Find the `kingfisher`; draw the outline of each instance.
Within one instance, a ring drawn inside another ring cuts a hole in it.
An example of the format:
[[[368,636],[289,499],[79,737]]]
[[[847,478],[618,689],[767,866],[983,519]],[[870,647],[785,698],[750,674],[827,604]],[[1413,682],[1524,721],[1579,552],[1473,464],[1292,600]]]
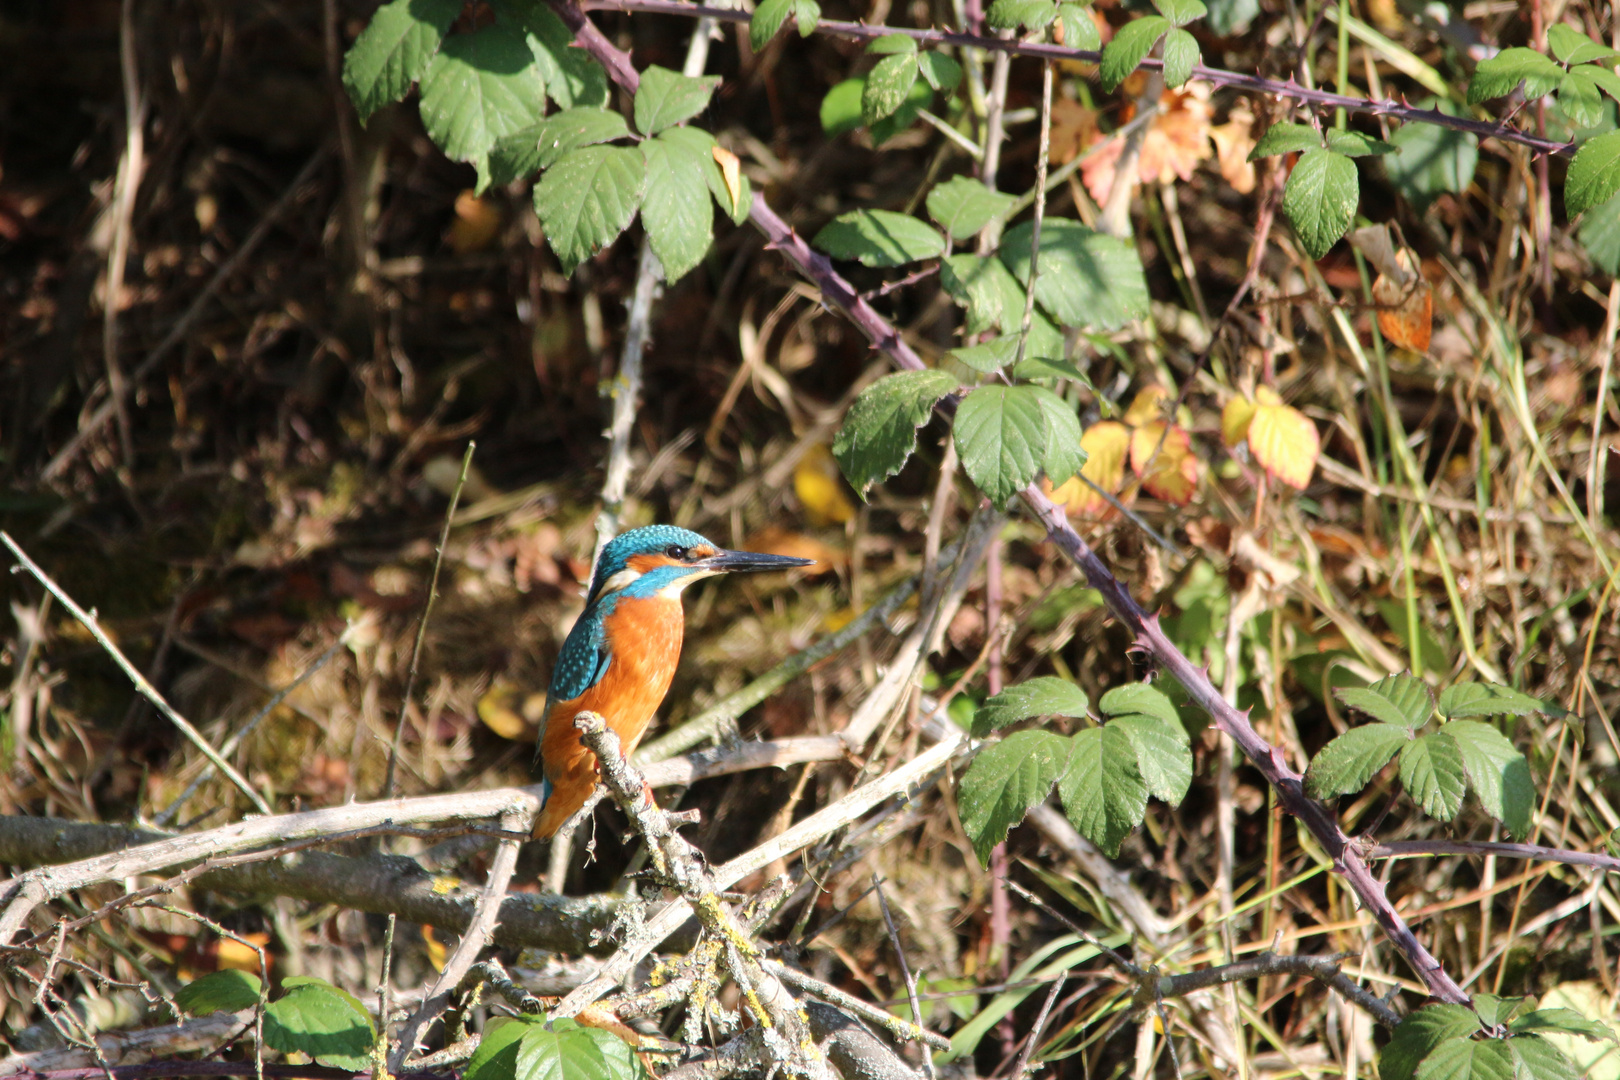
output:
[[[618,737],[626,756],[635,749],[665,696],[677,666],[684,636],[683,589],[700,579],[733,572],[778,570],[811,564],[813,560],[780,555],[725,550],[693,531],[659,524],[620,533],[603,548],[584,609],[565,640],[549,683],[534,764],[542,773],[542,809],[532,835],[548,839],[586,803],[598,780],[597,758],[582,742],[574,721],[577,714],[587,710],[599,713]]]

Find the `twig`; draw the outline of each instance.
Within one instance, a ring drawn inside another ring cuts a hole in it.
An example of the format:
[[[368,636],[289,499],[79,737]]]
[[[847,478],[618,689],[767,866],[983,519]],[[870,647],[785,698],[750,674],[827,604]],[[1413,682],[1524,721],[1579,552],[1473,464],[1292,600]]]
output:
[[[877,1024],[897,1038],[921,1042],[936,1049],[948,1051],[951,1047],[950,1040],[923,1027],[919,1021],[911,1024],[878,1007],[863,1001],[805,973],[792,968],[778,960],[768,959],[763,961],[764,966],[790,985],[819,997],[864,1019]]]
[[[103,353],[108,382],[109,402],[114,406],[126,470],[134,467],[134,452],[128,412],[125,406],[126,383],[118,355],[118,318],[133,227],[133,212],[144,168],[144,126],[147,104],[140,87],[136,55],[135,0],[122,0],[119,27],[119,55],[124,102],[125,148],[120,160],[110,213],[114,224],[113,238],[108,250],[103,319]]]
[[[435,554],[435,559],[428,592],[415,636],[398,718],[390,751],[383,788],[384,798],[396,797],[396,767],[425,639],[429,618],[438,594],[438,584],[449,535],[463,488],[467,480],[476,443],[469,439],[455,485],[452,490]]]
[[[1374,844],[1368,850],[1368,857],[1373,859],[1455,854],[1491,856],[1537,860],[1592,867],[1611,872],[1620,872],[1620,858],[1608,855],[1555,848],[1533,844],[1456,840],[1425,840],[1421,841],[1394,841]]]
[[[1012,1080],[1024,1080],[1029,1061],[1043,1031],[1054,1003],[1066,980],[1068,973],[1064,971],[1052,985],[1022,1050],[1016,1065],[1011,1074]]]
[[[881,877],[874,872],[872,879],[889,937],[901,970],[914,1023],[919,1030],[926,1030],[917,993],[917,982],[907,961],[902,943],[883,890]],[[929,1080],[933,1080],[935,1073],[931,1056],[924,1055],[923,1062],[924,1071]]]
[[[9,534],[0,530],[0,540],[18,559],[24,568],[61,601],[90,633],[134,684],[137,690],[145,697],[243,793],[260,813],[271,814],[270,807],[241,774],[223,758],[193,725],[176,711],[136,667],[127,659],[101,627],[95,615],[84,610],[47,574],[25,553]],[[0,944],[9,939],[9,935],[0,928]]]
[[[1036,170],[1034,210],[1030,243],[1029,270],[1024,307],[1020,327],[1014,366],[1023,361],[1033,320],[1039,268],[1040,243],[1046,205],[1047,177],[1050,149],[1053,82],[1053,63],[1049,60],[1042,62],[1042,104]]]

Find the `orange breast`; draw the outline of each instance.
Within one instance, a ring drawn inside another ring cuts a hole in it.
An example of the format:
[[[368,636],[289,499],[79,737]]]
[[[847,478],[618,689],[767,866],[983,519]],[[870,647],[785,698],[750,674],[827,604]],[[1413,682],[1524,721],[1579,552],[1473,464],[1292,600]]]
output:
[[[658,597],[641,598],[622,597],[604,625],[611,661],[601,680],[574,700],[553,703],[545,722],[542,749],[545,776],[553,788],[534,831],[537,837],[549,837],[586,802],[598,779],[596,756],[582,745],[573,718],[587,709],[601,714],[620,740],[626,756],[637,746],[666,694],[678,663],[684,630],[683,609],[678,599]]]

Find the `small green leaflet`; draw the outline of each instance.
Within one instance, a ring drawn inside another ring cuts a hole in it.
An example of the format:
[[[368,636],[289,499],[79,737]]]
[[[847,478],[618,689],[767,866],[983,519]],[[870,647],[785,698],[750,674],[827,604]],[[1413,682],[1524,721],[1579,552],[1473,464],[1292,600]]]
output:
[[[420,116],[430,137],[452,160],[479,163],[499,138],[536,123],[545,108],[545,86],[525,38],[504,24],[494,23],[469,34],[457,34],[446,38],[421,80]]]
[[[175,1003],[188,1014],[200,1017],[220,1011],[236,1012],[258,1005],[261,992],[261,982],[256,975],[234,969],[226,968],[210,973],[183,986],[175,995]]]
[[[980,232],[990,222],[1004,217],[1016,201],[1016,196],[997,192],[966,176],[957,176],[934,187],[927,196],[926,205],[930,216],[946,230],[954,241],[963,241]]]
[[[529,126],[498,140],[490,153],[490,170],[492,183],[503,184],[550,167],[565,154],[582,146],[603,143],[631,136],[628,124],[619,113],[600,108],[584,107],[560,112],[537,124]]]
[[[1042,470],[1052,485],[1061,485],[1081,470],[1089,457],[1081,446],[1082,430],[1073,406],[1045,387],[1032,387],[1045,420],[1045,451],[1041,464]]]
[[[534,205],[547,237],[565,272],[571,274],[578,264],[612,241],[630,224],[642,200],[646,180],[644,159],[640,150],[632,147],[589,146],[571,152],[543,174],[534,191]]]
[[[1153,0],[1155,8],[1176,27],[1183,27],[1207,15],[1208,9],[1201,0]]]
[[[369,1068],[371,1047],[377,1036],[370,1016],[354,996],[317,978],[289,976],[283,980],[284,995],[268,1005],[263,1016],[263,1038],[265,1045],[283,1052],[299,1051],[309,1055],[322,1065],[359,1072]]]
[[[1359,200],[1359,183],[1356,167],[1349,158],[1328,149],[1307,151],[1297,163],[1286,184],[1283,207],[1307,253],[1314,259],[1321,259],[1344,234],[1352,220]]]
[[[925,223],[908,215],[879,210],[858,210],[839,216],[819,231],[813,240],[813,245],[835,258],[854,259],[869,267],[892,267],[940,255],[944,248],[944,238]]]
[[[1139,256],[1134,246],[1126,241],[1093,231],[1075,220],[1049,217],[1043,223],[1036,297],[1042,306],[1064,325],[1082,328],[1112,330],[1149,313],[1149,295]],[[1028,281],[1032,223],[1023,223],[1007,231],[1000,250],[1001,258],[1020,283]],[[1021,297],[1017,311],[1020,318],[1023,311]],[[1003,329],[1012,329],[1003,321]]]
[[[1391,144],[1358,131],[1347,129],[1328,128],[1324,134],[1328,149],[1351,158],[1369,156],[1381,156],[1393,152],[1395,147]]]
[[[1008,334],[978,345],[961,347],[952,350],[948,355],[953,359],[981,373],[994,372],[1013,362],[1016,356],[1018,341],[1017,335]]]
[[[1090,380],[1069,361],[1048,357],[1030,356],[1016,365],[1013,369],[1014,378],[1021,380],[1042,379],[1072,379],[1091,389],[1095,389]]]
[[[967,310],[963,333],[973,335],[992,329],[1000,329],[1008,333],[1017,332],[1021,327],[1026,291],[999,258],[970,255],[952,255],[941,263],[941,281],[953,300]],[[1056,357],[1064,354],[1063,335],[1038,308],[1033,315],[1027,355]]]
[[[1058,781],[1058,791],[1068,817],[1077,830],[1110,858],[1117,857],[1122,840],[1141,822],[1145,812],[1148,789],[1139,769],[1136,747],[1123,729],[1111,724],[1105,727],[1086,729],[1073,736],[1068,770]]]
[[[1587,1018],[1573,1009],[1562,1007],[1534,1010],[1512,1021],[1508,1029],[1515,1034],[1543,1031],[1552,1031],[1581,1036],[1590,1041],[1608,1040],[1617,1041],[1614,1032],[1609,1026]]]
[[[1446,1041],[1430,1052],[1419,1065],[1415,1074],[1416,1080],[1515,1080],[1514,1059],[1506,1041],[1493,1039],[1481,1040],[1464,1040]]]
[[[402,99],[415,81],[422,76],[463,6],[461,0],[394,0],[381,6],[345,56],[342,81],[363,125],[381,107]]]
[[[954,434],[958,455],[967,474],[987,497],[998,507],[1003,507],[1036,477],[1045,454],[1046,421],[1033,387],[992,385],[979,386],[962,400],[955,417]]]
[[[1525,100],[1533,100],[1553,91],[1565,73],[1559,65],[1534,49],[1513,46],[1479,63],[1471,80],[1467,94],[1467,103],[1473,105],[1510,94],[1523,82]]]
[[[1590,138],[1579,148],[1567,171],[1564,192],[1566,213],[1572,218],[1620,193],[1620,130]]]
[[[750,21],[749,34],[751,47],[755,53],[761,52],[790,16],[795,18],[801,37],[807,37],[813,32],[821,14],[821,9],[815,0],[765,0],[756,9]]]
[[[1163,50],[1163,77],[1166,85],[1171,88],[1179,87],[1190,78],[1193,68],[1202,59],[1199,46],[1191,34],[1177,26],[1166,33]]]
[[[1466,190],[1472,183],[1478,157],[1478,138],[1473,133],[1456,131],[1429,123],[1410,122],[1401,125],[1390,138],[1397,152],[1383,158],[1382,164],[1390,180],[1404,196],[1420,209],[1426,208],[1434,197],[1444,192],[1456,193]],[[1438,102],[1439,109],[1448,115],[1460,115],[1460,109],[1450,102]],[[1431,98],[1419,107],[1428,109],[1436,107],[1436,99]]]
[[[859,128],[865,123],[862,112],[862,105],[866,82],[863,77],[841,81],[829,90],[821,105],[820,117],[824,133],[831,135]],[[926,82],[918,81],[913,84],[904,104],[892,115],[870,126],[873,145],[878,145],[916,123],[918,109],[928,106],[934,92]]]
[[[915,40],[904,34],[890,34],[872,42],[866,51],[885,55],[867,74],[862,97],[862,112],[864,121],[869,126],[896,113],[907,101],[918,76],[918,52]]]
[[[1193,761],[1185,730],[1178,721],[1172,726],[1154,715],[1132,714],[1110,719],[1106,729],[1123,731],[1136,751],[1138,769],[1150,794],[1171,805],[1179,805],[1188,790],[1192,776]]]
[[[1016,30],[1021,24],[1031,30],[1040,30],[1053,21],[1057,13],[1053,0],[995,0],[986,16],[986,21],[992,28],[1002,30]]]
[[[937,401],[957,388],[958,380],[946,371],[932,369],[900,372],[882,378],[861,393],[851,407],[844,424],[832,443],[832,451],[849,483],[864,500],[867,488],[899,471],[914,450],[917,428],[928,420]]]
[[[1559,61],[1569,65],[1583,64],[1612,58],[1618,55],[1615,51],[1594,41],[1564,23],[1555,23],[1547,28],[1548,44]]]
[[[1505,997],[1488,993],[1476,993],[1473,1004],[1483,1026],[1488,1029],[1505,1024],[1520,1010],[1528,999],[1524,997]]]
[[[1320,132],[1308,125],[1289,122],[1280,122],[1272,125],[1258,141],[1248,156],[1248,161],[1252,162],[1268,156],[1319,149],[1323,146],[1323,138]]]
[[[1446,724],[1441,730],[1459,749],[1465,770],[1481,806],[1516,838],[1529,834],[1535,797],[1535,790],[1527,762],[1506,737],[1489,725],[1474,720],[1457,720]]]
[[[587,52],[574,46],[574,35],[543,0],[499,0],[497,7],[503,19],[509,19],[525,31],[530,49],[550,95],[562,109],[581,107],[606,107],[609,103],[606,72]]]
[[[1334,694],[1345,704],[1387,724],[1400,725],[1414,729],[1421,726],[1429,719],[1434,707],[1434,700],[1427,686],[1422,680],[1405,673],[1387,676],[1364,688],[1340,688]]]
[[[486,1025],[480,1042],[468,1062],[463,1080],[513,1080],[516,1076],[516,1061],[520,1042],[530,1028],[543,1026],[544,1018],[520,1016],[498,1016],[492,1018]]]
[[[1380,723],[1353,728],[1329,742],[1312,760],[1306,775],[1307,790],[1313,798],[1324,799],[1361,790],[1408,741],[1408,731],[1405,727]]]
[[[722,81],[720,76],[693,78],[652,64],[641,75],[641,80],[635,96],[634,113],[636,127],[643,135],[653,135],[693,117],[707,108],[714,91]]]
[[[1562,710],[1551,709],[1542,701],[1502,685],[1491,683],[1457,683],[1440,692],[1437,706],[1441,715],[1447,719],[1504,715],[1524,716],[1538,714],[1553,716],[1561,714]]]
[[[1113,38],[1103,50],[1100,65],[1101,83],[1106,91],[1112,92],[1136,69],[1158,41],[1171,27],[1170,19],[1155,15],[1134,19],[1116,32]]]
[[[1161,691],[1145,683],[1138,682],[1123,684],[1104,693],[1099,702],[1099,708],[1105,716],[1116,717],[1139,714],[1155,718],[1181,731],[1181,740],[1184,745],[1189,741],[1179,713],[1171,699]]]
[[[1559,84],[1556,97],[1557,106],[1576,127],[1586,128],[1598,125],[1603,120],[1604,102],[1597,81],[1590,73],[1600,70],[1594,65],[1585,65],[1573,69],[1565,75]]]
[[[513,1063],[515,1077],[555,1080],[629,1080],[645,1076],[644,1068],[625,1043],[608,1032],[582,1026],[573,1020],[560,1018],[543,1024],[533,1023],[524,1026]]]
[[[1516,1075],[1524,1080],[1580,1080],[1580,1071],[1570,1059],[1561,1050],[1548,1040],[1536,1035],[1520,1035],[1506,1042],[1517,1066]]]
[[[974,717],[971,733],[977,738],[982,738],[999,729],[1038,715],[1057,715],[1071,717],[1085,717],[1089,704],[1088,697],[1081,688],[1067,680],[1051,676],[1036,677],[1008,688],[987,700]]]
[[[1022,821],[1030,808],[1043,801],[1069,766],[1070,741],[1046,731],[1020,731],[981,751],[959,783],[959,817],[982,865],[987,866],[992,849],[1004,840],[1010,827]]]
[[[1404,1019],[1378,1057],[1378,1070],[1381,1080],[1414,1080],[1418,1069],[1426,1057],[1442,1044],[1465,1038],[1480,1031],[1479,1017],[1470,1009],[1456,1004],[1436,1004],[1419,1008]]]
[[[1100,49],[1101,44],[1100,31],[1092,18],[1088,7],[1078,3],[1059,3],[1058,8],[1058,21],[1062,34],[1062,43],[1065,47],[1085,51],[1094,52]]]
[[[938,51],[920,52],[918,59],[919,70],[925,80],[933,89],[947,94],[953,92],[960,81],[963,72],[959,63],[950,56]]]
[[[1400,774],[1403,785],[1425,812],[1443,821],[1451,821],[1460,808],[1467,786],[1461,750],[1444,729],[1407,742],[1402,748],[1400,755]]]
[[[654,252],[663,267],[665,281],[675,282],[701,262],[713,239],[713,208],[705,170],[712,166],[713,137],[704,131],[682,127],[668,129],[658,136],[642,142],[639,148],[646,162],[646,188],[641,207],[643,223]]]

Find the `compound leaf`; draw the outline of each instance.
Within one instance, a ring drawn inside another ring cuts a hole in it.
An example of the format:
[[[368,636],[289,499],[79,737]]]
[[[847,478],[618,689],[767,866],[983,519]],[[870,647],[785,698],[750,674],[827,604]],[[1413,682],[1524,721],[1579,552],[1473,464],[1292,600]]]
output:
[[[1434,707],[1434,700],[1427,686],[1423,681],[1408,674],[1389,675],[1364,688],[1342,688],[1335,691],[1336,696],[1345,704],[1385,723],[1415,729],[1427,722]]]
[[[363,125],[382,106],[401,100],[428,67],[443,38],[462,9],[462,0],[394,0],[379,7],[345,56],[342,81]]]
[[[1379,1054],[1378,1063],[1380,1080],[1413,1080],[1423,1060],[1444,1043],[1464,1039],[1480,1030],[1479,1018],[1472,1010],[1456,1004],[1434,1004],[1417,1009],[1401,1022],[1390,1041]]]

